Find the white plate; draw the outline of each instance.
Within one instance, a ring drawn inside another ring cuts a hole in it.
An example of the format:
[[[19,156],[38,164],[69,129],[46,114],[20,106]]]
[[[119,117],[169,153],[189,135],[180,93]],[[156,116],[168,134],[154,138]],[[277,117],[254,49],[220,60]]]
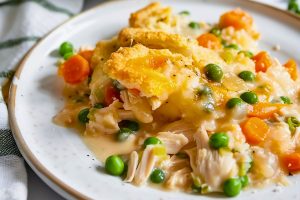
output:
[[[147,187],[136,187],[130,184],[125,184],[118,178],[107,175],[101,170],[101,163],[95,159],[90,151],[83,143],[77,134],[72,130],[57,126],[51,122],[52,118],[63,106],[63,100],[61,96],[62,83],[56,75],[57,69],[55,65],[57,58],[50,55],[64,41],[71,41],[77,48],[81,45],[94,45],[98,40],[109,38],[116,33],[123,27],[127,25],[128,18],[130,13],[151,2],[144,0],[108,2],[75,17],[52,32],[36,45],[21,64],[11,87],[9,107],[12,128],[18,145],[27,162],[46,183],[66,198],[97,199],[164,199],[212,199],[208,196],[200,196],[176,192],[167,192]],[[274,8],[245,0],[230,0],[226,1],[220,0],[191,0],[179,1],[163,0],[164,5],[171,5],[175,11],[189,10],[192,14],[192,18],[196,20],[203,20],[216,23],[221,13],[239,6],[248,11],[254,18],[259,30],[262,34],[262,47],[268,49],[283,62],[289,57],[299,59],[300,51],[299,45],[300,37],[300,21],[297,17]],[[255,191],[251,190],[242,192],[239,198],[244,200],[268,198],[272,195],[272,199],[300,199],[300,176],[291,177],[292,185],[281,189],[281,192],[276,192],[273,187]],[[270,49],[277,44],[281,46],[281,51],[275,52]]]

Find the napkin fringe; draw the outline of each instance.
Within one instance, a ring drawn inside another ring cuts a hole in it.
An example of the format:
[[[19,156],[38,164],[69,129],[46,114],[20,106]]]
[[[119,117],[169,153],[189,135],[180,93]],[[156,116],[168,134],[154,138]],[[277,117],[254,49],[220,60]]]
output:
[[[49,1],[45,0],[11,0],[9,1],[5,1],[1,3],[0,2],[0,7],[7,6],[17,6],[24,3],[31,2],[38,4],[46,9],[50,11],[62,13],[67,15],[71,17],[72,16],[74,16],[74,13],[70,11],[69,10],[58,6]]]

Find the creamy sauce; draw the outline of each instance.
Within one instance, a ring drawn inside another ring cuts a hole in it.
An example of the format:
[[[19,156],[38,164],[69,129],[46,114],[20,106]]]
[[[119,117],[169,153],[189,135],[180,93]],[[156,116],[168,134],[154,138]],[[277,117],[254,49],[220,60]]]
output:
[[[97,133],[100,135],[94,135],[84,134],[84,132],[81,132],[81,135],[82,139],[86,145],[94,154],[98,160],[104,162],[107,157],[113,155],[129,155],[132,151],[140,149],[145,139],[146,138],[150,136],[154,136],[157,131],[156,132],[157,127],[153,127],[152,125],[148,124],[140,124],[140,130],[130,136],[129,137],[126,141],[120,142],[116,140],[116,134],[110,134],[112,135],[107,134]]]
[[[138,149],[138,146],[136,140],[136,136],[130,136],[126,141],[122,142],[120,142],[116,141],[116,135],[106,135],[102,134],[98,136],[94,136],[82,135],[82,139],[89,149],[93,152],[97,159],[103,162],[104,162],[107,157],[111,155],[121,155],[128,154],[137,149]]]
[[[66,103],[63,110],[56,115],[53,119],[54,123],[60,126],[68,127],[74,129],[80,136],[85,144],[93,153],[96,158],[100,161],[104,162],[107,157],[111,155],[125,155],[129,154],[133,151],[139,149],[145,138],[155,134],[157,130],[161,125],[159,122],[151,124],[140,124],[140,130],[134,134],[131,135],[126,141],[120,142],[116,140],[116,134],[91,133],[87,133],[85,125],[79,123],[77,118],[79,111],[89,106],[85,103],[74,103],[68,96],[64,94],[65,99]]]

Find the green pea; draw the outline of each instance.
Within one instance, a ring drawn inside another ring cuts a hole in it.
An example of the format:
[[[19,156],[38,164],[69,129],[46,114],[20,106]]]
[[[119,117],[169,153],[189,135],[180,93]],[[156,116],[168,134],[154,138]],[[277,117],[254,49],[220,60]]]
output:
[[[133,134],[133,131],[127,128],[122,128],[118,131],[117,136],[117,140],[121,142],[127,140],[128,137],[132,134]]]
[[[227,45],[227,41],[223,39],[221,39],[221,43],[224,47],[225,46]]]
[[[232,49],[239,50],[239,46],[236,44],[230,44],[228,45],[223,46],[226,48]]]
[[[212,134],[209,139],[209,143],[212,148],[217,149],[224,147],[227,147],[229,142],[229,136],[224,132],[218,132],[213,134]]]
[[[195,29],[199,29],[200,27],[199,23],[195,22],[190,22],[189,25],[190,28]]]
[[[299,6],[297,2],[297,0],[289,0],[288,5],[288,10],[290,11],[297,12],[295,13],[299,12]]]
[[[247,82],[251,82],[254,81],[255,77],[254,73],[250,71],[243,71],[239,73],[238,76],[242,79]]]
[[[154,137],[151,137],[147,138],[144,142],[143,146],[144,146],[145,149],[147,145],[151,145],[162,144],[162,143],[158,138]]]
[[[240,181],[243,189],[245,187],[249,184],[249,179],[247,175],[240,177]]]
[[[241,99],[239,98],[231,98],[231,99],[227,101],[226,106],[227,108],[231,109],[237,106],[239,106],[243,103]]]
[[[249,104],[256,104],[258,102],[258,98],[256,94],[255,93],[250,91],[251,92],[245,92],[240,95],[240,98],[244,101]]]
[[[280,98],[284,104],[292,104],[292,102],[290,98],[286,96],[281,96]]]
[[[89,115],[89,108],[86,108],[82,110],[78,113],[78,118],[79,122],[84,124],[89,122],[88,113]]]
[[[212,91],[210,87],[206,86],[205,85],[202,89],[200,88],[195,89],[195,98],[199,100],[200,99],[204,98],[205,97],[210,97],[208,96],[212,95]]]
[[[73,53],[73,45],[69,42],[64,42],[60,45],[59,49],[59,53],[61,56],[65,56],[65,54],[69,53]]]
[[[241,53],[245,55],[245,56],[249,58],[253,58],[254,54],[252,52],[248,51],[240,51],[239,54]]]
[[[183,15],[190,15],[190,12],[188,11],[182,11],[178,14]]]
[[[94,108],[100,109],[104,108],[104,105],[100,103],[96,103],[94,106]]]
[[[297,126],[298,128],[300,125],[300,124],[299,120],[295,117],[288,117],[286,121],[289,127],[289,129],[293,134],[295,131]]]
[[[233,197],[238,195],[240,193],[242,186],[240,179],[236,178],[231,178],[229,179],[224,182],[223,189],[225,195],[229,197]]]
[[[67,60],[74,55],[73,52],[69,52],[69,53],[64,54],[63,58],[64,56],[64,60]]]
[[[119,127],[122,127],[130,129],[132,131],[138,131],[140,127],[139,128],[139,123],[138,123],[135,121],[128,120],[124,120],[119,123]]]
[[[196,193],[200,193],[201,191],[201,186],[198,186],[193,183],[191,187],[193,192]]]
[[[112,155],[107,158],[105,162],[105,168],[106,172],[110,174],[116,176],[121,176],[125,168],[125,165],[123,161],[120,157],[116,155]]]
[[[221,29],[220,29],[216,27],[215,27],[211,29],[210,32],[211,33],[218,37],[222,36],[221,35]]]
[[[223,72],[221,68],[218,65],[214,64],[210,64],[206,65],[204,69],[206,77],[210,80],[216,82],[220,82],[223,76]]]
[[[154,169],[151,174],[150,176],[150,180],[154,183],[159,184],[157,183],[162,183],[165,179],[165,173],[160,169]]]

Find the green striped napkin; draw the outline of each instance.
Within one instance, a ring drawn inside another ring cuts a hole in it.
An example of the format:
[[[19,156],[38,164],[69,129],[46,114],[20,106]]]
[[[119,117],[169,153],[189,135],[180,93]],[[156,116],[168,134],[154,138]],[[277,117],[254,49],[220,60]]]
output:
[[[80,11],[83,5],[83,0],[11,0],[5,1],[0,1],[0,90],[0,175],[0,199],[15,200],[20,200],[27,199],[27,176],[23,159],[16,145],[11,132],[9,128],[7,108],[3,96],[7,96],[2,92],[8,89],[7,85],[9,81],[13,76],[17,65],[25,54],[33,45],[37,41],[44,35],[56,26]]]

